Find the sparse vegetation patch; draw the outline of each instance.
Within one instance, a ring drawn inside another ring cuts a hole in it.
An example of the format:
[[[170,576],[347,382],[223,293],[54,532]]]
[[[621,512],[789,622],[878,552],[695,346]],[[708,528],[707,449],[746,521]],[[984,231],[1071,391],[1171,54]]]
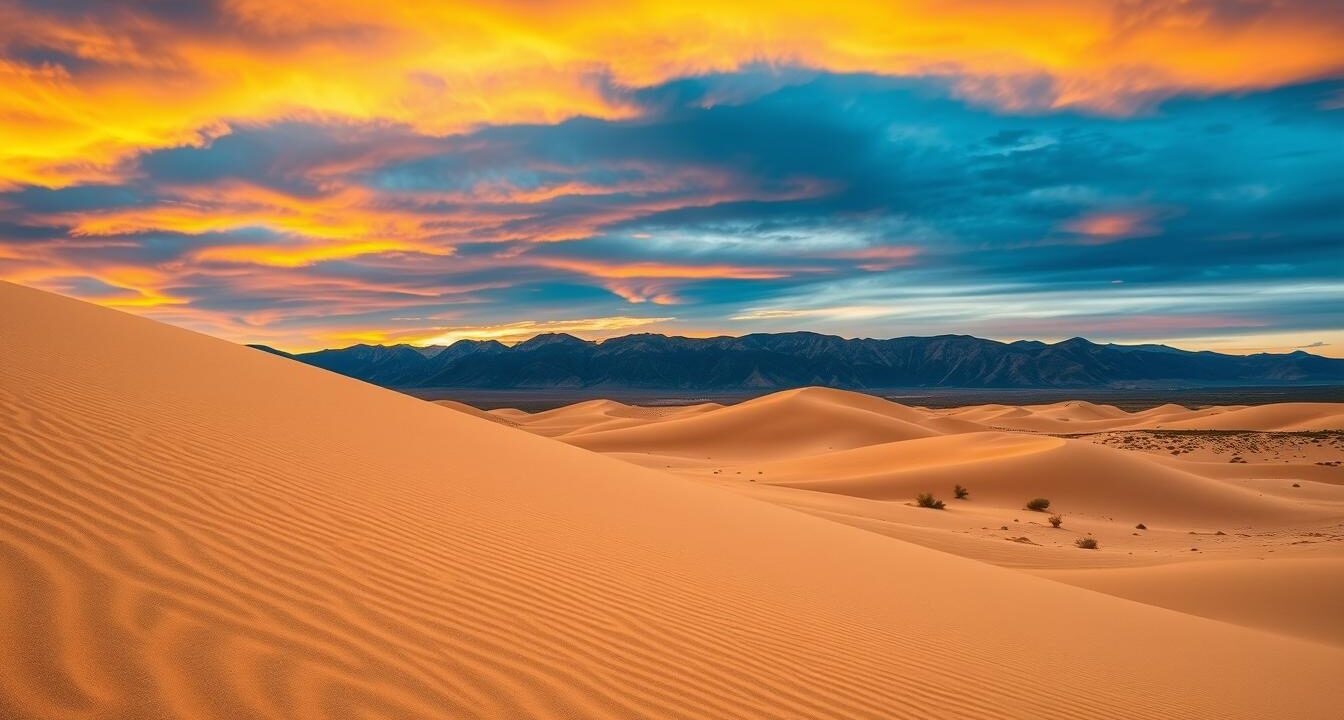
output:
[[[936,498],[929,493],[920,493],[915,497],[916,503],[919,507],[933,509],[942,510],[945,506],[944,502]]]

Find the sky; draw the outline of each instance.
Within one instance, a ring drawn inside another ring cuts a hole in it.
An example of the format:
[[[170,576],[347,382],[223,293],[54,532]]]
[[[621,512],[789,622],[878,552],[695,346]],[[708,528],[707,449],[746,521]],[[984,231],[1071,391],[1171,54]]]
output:
[[[1344,358],[1344,13],[1319,0],[932,0],[909,2],[550,2],[546,0],[437,3],[292,0],[0,0],[0,277],[226,338],[298,351],[363,343],[445,344],[464,337],[515,342],[546,331],[597,339],[642,331],[696,336],[806,330],[863,338],[958,333],[1005,340],[1086,337],[1099,342],[1155,342],[1230,353],[1306,351]]]

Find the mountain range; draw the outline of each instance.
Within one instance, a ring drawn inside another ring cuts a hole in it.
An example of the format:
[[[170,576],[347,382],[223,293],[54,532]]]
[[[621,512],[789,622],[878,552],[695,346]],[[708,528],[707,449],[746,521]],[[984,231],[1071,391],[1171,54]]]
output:
[[[544,334],[512,346],[495,341],[461,340],[449,346],[367,345],[292,354],[257,344],[253,347],[378,385],[401,388],[422,387],[512,389],[582,388],[589,387],[703,390],[774,389],[817,385],[854,389],[929,387],[976,388],[1044,388],[1298,384],[1344,384],[1344,359],[1327,358],[1300,351],[1283,354],[1228,355],[1207,351],[1186,351],[1165,346],[1097,344],[1079,337],[1056,343],[1021,341],[1007,343],[961,335],[883,339],[849,339],[805,331],[732,337],[693,338],[637,333],[595,343],[566,334]]]

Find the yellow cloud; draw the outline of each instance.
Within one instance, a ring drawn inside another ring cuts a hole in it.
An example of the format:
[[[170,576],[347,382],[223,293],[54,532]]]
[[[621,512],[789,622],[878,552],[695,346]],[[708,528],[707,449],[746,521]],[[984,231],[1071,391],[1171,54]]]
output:
[[[59,186],[118,176],[126,159],[146,149],[205,143],[235,124],[294,119],[400,123],[436,136],[499,123],[551,123],[577,116],[623,118],[639,111],[611,87],[644,87],[680,77],[738,70],[747,65],[797,66],[840,72],[953,76],[965,94],[1006,107],[1085,107],[1112,112],[1131,111],[1141,99],[1182,91],[1210,92],[1264,87],[1316,78],[1344,68],[1344,18],[1295,2],[1238,22],[1216,16],[1210,3],[1127,4],[1110,0],[938,0],[833,3],[750,0],[743,2],[466,2],[443,4],[413,1],[231,0],[209,22],[176,22],[127,7],[105,14],[43,14],[18,4],[0,8],[0,47],[36,47],[65,54],[95,66],[76,70],[0,56],[0,184]],[[1051,80],[1045,98],[1039,94],[1041,76]]]

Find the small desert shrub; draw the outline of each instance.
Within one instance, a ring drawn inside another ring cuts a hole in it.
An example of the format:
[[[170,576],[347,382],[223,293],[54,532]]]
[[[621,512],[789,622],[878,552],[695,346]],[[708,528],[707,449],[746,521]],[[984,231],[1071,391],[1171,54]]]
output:
[[[1042,512],[1046,510],[1050,505],[1050,500],[1043,498],[1035,498],[1026,503],[1026,508],[1033,511]]]
[[[1058,528],[1062,525],[1062,515],[1056,514],[1049,517],[1048,519],[1053,528]]]
[[[916,502],[919,507],[934,509],[944,509],[946,503],[935,498],[929,493],[920,493],[915,497]]]
[[[1146,530],[1147,526],[1143,523],[1139,523],[1134,527],[1137,529],[1142,530]]]
[[[954,495],[956,499],[963,500],[969,496],[969,490],[960,484],[956,484],[954,487]]]
[[[1078,538],[1075,542],[1076,546],[1082,549],[1098,549],[1098,543],[1096,539],[1088,537]]]

